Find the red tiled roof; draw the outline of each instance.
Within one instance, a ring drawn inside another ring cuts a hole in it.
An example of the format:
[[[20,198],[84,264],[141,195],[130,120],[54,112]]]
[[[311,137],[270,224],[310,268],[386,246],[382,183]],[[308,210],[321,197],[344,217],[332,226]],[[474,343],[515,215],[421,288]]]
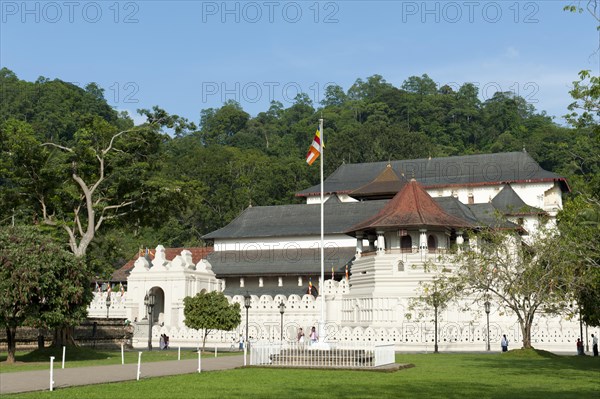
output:
[[[214,247],[193,247],[191,248],[165,248],[165,254],[166,260],[171,261],[177,256],[180,255],[183,250],[187,250],[191,252],[192,256],[192,260],[194,264],[198,263],[201,259],[205,259],[208,255],[214,251]],[[111,277],[111,281],[126,281],[130,272],[134,267],[135,261],[140,257],[139,253],[123,266],[114,272]],[[151,263],[153,256],[148,255],[148,259]],[[155,249],[150,252],[154,253]]]
[[[352,227],[350,232],[354,232],[362,230],[385,229],[407,227],[434,226],[443,227],[468,227],[472,225],[467,221],[448,214],[439,206],[423,188],[420,184],[412,178],[394,197],[374,216]]]

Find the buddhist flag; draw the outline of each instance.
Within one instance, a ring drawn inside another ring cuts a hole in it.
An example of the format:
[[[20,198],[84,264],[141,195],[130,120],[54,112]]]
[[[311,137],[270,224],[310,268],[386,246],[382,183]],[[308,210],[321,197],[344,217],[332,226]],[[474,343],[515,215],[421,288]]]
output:
[[[319,130],[317,129],[315,136],[306,156],[306,162],[310,165],[312,165],[314,161],[318,158],[321,153],[322,149],[321,142],[321,134]]]
[[[312,280],[309,276],[309,283],[308,294],[311,295],[312,293]]]
[[[332,265],[331,273],[332,273],[331,277],[333,281],[335,279],[335,275],[334,268]]]

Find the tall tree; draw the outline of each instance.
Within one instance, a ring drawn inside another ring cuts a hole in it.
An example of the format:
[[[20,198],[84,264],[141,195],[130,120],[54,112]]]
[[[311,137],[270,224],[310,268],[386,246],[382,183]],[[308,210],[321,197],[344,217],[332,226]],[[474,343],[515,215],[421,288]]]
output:
[[[478,250],[466,251],[456,259],[458,263],[455,272],[448,275],[447,280],[448,286],[452,286],[456,295],[471,296],[475,301],[484,300],[497,301],[499,307],[507,310],[509,314],[515,314],[520,326],[523,348],[532,348],[531,339],[532,327],[536,316],[541,312],[549,314],[557,314],[573,312],[569,305],[575,298],[574,293],[587,283],[575,265],[564,260],[562,248],[567,244],[560,236],[549,231],[542,231],[539,236],[531,240],[532,244],[527,245],[514,233],[490,230],[481,232],[478,238]]]

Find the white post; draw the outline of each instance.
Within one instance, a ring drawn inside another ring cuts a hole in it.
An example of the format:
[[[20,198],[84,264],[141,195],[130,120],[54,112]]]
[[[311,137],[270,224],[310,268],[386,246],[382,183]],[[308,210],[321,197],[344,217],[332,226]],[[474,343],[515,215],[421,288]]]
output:
[[[198,351],[198,373],[201,373],[201,351]]]
[[[122,365],[124,365],[124,345],[122,342],[121,347],[121,355]]]
[[[53,378],[53,363],[55,358],[56,357],[52,356],[50,358],[50,382],[49,380],[50,386],[50,391],[53,391],[53,387],[54,383]]]
[[[324,176],[323,172],[324,158],[324,137],[323,118],[319,119],[320,141],[320,203],[320,260],[321,282],[323,283],[325,278],[324,275]],[[321,304],[319,326],[319,341],[323,343],[325,334],[324,327],[325,329],[325,306],[323,290],[324,286],[320,285],[318,294],[321,299]]]
[[[247,346],[248,345],[244,344],[244,366],[248,365],[247,364]]]
[[[215,345],[214,352],[215,357],[217,357],[217,348]]]
[[[65,360],[66,350],[66,346],[63,346],[62,359],[62,369],[64,369]]]
[[[142,353],[140,350],[138,358],[137,376],[137,380],[139,381],[141,373],[141,359]]]
[[[181,356],[180,357],[181,352],[181,348],[179,345],[178,350],[178,360],[180,360]]]

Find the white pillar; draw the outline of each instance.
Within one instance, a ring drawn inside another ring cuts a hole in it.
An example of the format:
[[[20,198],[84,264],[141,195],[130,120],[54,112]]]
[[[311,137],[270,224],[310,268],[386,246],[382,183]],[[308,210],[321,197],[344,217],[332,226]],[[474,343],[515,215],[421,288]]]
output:
[[[302,286],[303,284],[303,280],[301,276],[299,276],[298,279],[298,286]]]
[[[264,285],[264,281],[263,277],[259,277],[259,287],[263,287]]]
[[[456,243],[457,245],[457,252],[460,253],[462,252],[462,246],[464,243],[463,232],[461,231],[457,231]]]
[[[420,233],[419,248],[422,253],[426,253],[427,251],[427,230],[425,229],[420,229],[419,231]]]
[[[384,232],[382,231],[377,231],[377,252],[380,253],[384,253],[385,251],[385,241]]]
[[[477,236],[472,236],[469,240],[470,249],[475,252],[477,252],[478,249],[477,242],[478,239]]]
[[[278,287],[282,287],[283,285],[283,279],[282,277],[278,277]]]
[[[356,254],[358,255],[362,253],[363,251],[363,234],[361,233],[357,233],[356,236]]]
[[[241,277],[240,280],[240,288],[244,288],[245,284],[245,282],[244,277]]]

